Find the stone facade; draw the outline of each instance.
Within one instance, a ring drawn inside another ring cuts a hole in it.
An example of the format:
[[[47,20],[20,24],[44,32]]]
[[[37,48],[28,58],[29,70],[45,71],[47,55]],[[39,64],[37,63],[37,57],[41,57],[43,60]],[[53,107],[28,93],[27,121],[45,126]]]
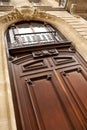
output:
[[[0,22],[0,61],[0,130],[14,130],[18,129],[16,127],[14,111],[13,106],[11,90],[9,78],[7,61],[6,56],[6,50],[5,41],[6,43],[5,37],[5,33],[7,29],[11,24],[21,21],[25,20],[29,21],[32,20],[43,21],[49,23],[53,26],[60,30],[66,37],[66,38],[70,40],[77,50],[82,56],[85,60],[86,62],[87,60],[87,21],[86,21],[80,17],[77,17],[70,14],[66,11],[50,11],[44,12],[46,11],[41,11],[37,8],[32,7],[31,2],[30,4],[28,0],[11,0],[11,3],[13,7],[14,8],[9,11],[2,14],[4,15],[1,15]],[[84,28],[84,27],[86,27],[85,31]],[[84,34],[86,35],[83,35]]]

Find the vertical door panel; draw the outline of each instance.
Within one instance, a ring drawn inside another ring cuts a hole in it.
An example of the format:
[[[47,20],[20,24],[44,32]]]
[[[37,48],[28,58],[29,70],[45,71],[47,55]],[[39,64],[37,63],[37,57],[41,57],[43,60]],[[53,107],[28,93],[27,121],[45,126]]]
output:
[[[86,123],[87,115],[87,76],[85,71],[81,66],[79,67],[74,67],[66,69],[65,70],[64,72],[63,70],[62,76],[64,81],[67,86],[67,90],[69,91],[72,96],[74,100],[75,104],[77,104],[78,107],[85,120],[86,127],[87,125],[87,121]]]

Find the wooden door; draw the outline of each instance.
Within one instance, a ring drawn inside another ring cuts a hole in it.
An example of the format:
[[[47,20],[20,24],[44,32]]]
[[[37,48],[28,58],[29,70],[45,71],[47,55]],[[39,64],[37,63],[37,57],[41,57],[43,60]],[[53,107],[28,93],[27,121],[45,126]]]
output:
[[[32,47],[29,48],[29,52],[25,47],[24,49],[18,48],[12,49],[14,48],[9,48],[9,51],[11,59],[8,61],[9,65],[10,76],[12,89],[12,90],[15,112],[17,123],[18,130],[86,130],[87,128],[87,77],[87,73],[86,64],[82,58],[79,55],[72,47],[71,43],[67,41],[62,46],[62,43],[53,46],[53,45],[38,46],[38,48]]]

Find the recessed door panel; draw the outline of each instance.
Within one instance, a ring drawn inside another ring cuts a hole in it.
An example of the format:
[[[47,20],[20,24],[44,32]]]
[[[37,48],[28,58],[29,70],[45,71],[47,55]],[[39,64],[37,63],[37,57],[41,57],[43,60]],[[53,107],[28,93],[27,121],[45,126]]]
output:
[[[61,73],[64,81],[68,88],[68,89],[73,97],[73,98],[75,102],[79,108],[81,112],[84,116],[85,119],[87,119],[87,75],[84,69],[80,66],[76,67],[74,67],[66,69]]]

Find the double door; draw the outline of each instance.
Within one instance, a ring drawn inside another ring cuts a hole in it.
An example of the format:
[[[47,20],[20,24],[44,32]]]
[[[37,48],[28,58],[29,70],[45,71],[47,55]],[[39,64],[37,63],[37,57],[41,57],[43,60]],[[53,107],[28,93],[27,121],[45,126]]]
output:
[[[49,49],[44,49],[33,51],[32,50],[29,54],[20,56],[11,61],[9,61],[11,82],[13,97],[15,112],[17,123],[18,130],[86,130],[87,128],[87,72],[86,67],[84,62],[76,52],[72,50],[63,50],[56,48],[53,48]]]

